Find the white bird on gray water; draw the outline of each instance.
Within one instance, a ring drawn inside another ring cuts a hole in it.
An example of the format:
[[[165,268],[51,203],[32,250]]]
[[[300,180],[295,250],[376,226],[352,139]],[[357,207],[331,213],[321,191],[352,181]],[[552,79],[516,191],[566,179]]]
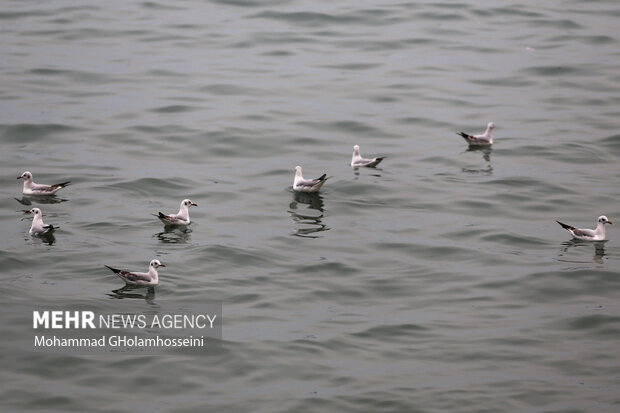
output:
[[[31,227],[29,231],[30,235],[42,235],[50,233],[59,228],[60,227],[55,227],[51,224],[47,225],[43,223],[42,216],[42,211],[38,208],[33,208],[26,212],[34,215],[33,216]]]
[[[24,179],[23,186],[23,195],[52,195],[61,189],[69,185],[71,181],[67,181],[60,183],[52,185],[37,184],[33,182],[33,176],[31,172],[25,171],[16,179]]]
[[[295,166],[295,174],[293,186],[293,190],[297,192],[308,192],[306,193],[318,192],[322,186],[328,178],[326,174],[324,174],[320,177],[315,179],[304,179],[302,175],[302,170],[301,166]]]
[[[470,145],[481,145],[479,146],[489,145],[493,144],[493,138],[492,133],[496,125],[492,122],[489,122],[485,131],[484,134],[478,135],[473,135],[467,134],[463,132],[457,132],[457,134],[464,138]]]
[[[157,268],[166,266],[159,261],[160,260],[154,259],[150,262],[148,272],[133,272],[117,269],[104,264],[104,266],[111,270],[116,274],[127,284],[134,285],[138,285],[153,286],[158,284],[158,273]]]
[[[606,236],[605,231],[605,224],[612,224],[606,216],[600,216],[597,221],[597,226],[595,230],[589,229],[579,229],[563,223],[559,221],[555,221],[559,224],[571,234],[574,238],[587,241],[601,241],[605,240]]]
[[[176,214],[164,214],[159,211],[158,215],[152,214],[159,218],[163,222],[168,225],[189,225],[191,222],[189,214],[189,207],[198,205],[189,199],[184,199],[181,203],[179,212]]]
[[[360,148],[358,145],[354,145],[352,159],[351,163],[351,167],[374,167],[380,163],[385,157],[378,157],[370,159],[362,158],[360,152]]]

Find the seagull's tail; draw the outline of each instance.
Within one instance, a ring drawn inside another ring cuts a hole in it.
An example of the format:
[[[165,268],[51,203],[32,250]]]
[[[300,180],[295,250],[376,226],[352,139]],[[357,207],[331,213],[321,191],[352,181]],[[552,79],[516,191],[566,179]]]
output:
[[[568,225],[556,220],[556,222],[560,225],[565,229],[569,231],[574,230],[575,230],[575,228],[569,225]]]
[[[118,269],[116,269],[114,268],[106,265],[103,265],[115,273],[118,274],[122,271]]]

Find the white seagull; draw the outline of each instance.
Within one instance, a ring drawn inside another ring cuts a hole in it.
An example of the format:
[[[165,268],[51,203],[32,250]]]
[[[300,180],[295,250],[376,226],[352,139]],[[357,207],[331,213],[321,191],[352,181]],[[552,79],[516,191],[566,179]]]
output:
[[[16,179],[24,179],[23,186],[23,195],[52,195],[61,189],[69,185],[72,181],[68,181],[52,185],[37,184],[33,182],[33,176],[31,172],[25,171]]]
[[[606,239],[605,230],[605,224],[612,224],[606,216],[600,216],[597,221],[597,226],[595,230],[589,229],[579,229],[565,224],[559,221],[555,221],[559,224],[571,234],[574,238],[587,241],[602,241]]]
[[[351,167],[374,167],[380,163],[385,157],[378,157],[370,159],[362,158],[360,152],[360,148],[358,145],[354,145],[353,149],[353,153],[351,163]]]
[[[457,134],[464,138],[470,145],[489,145],[493,144],[493,138],[492,133],[495,126],[494,122],[489,122],[485,131],[484,134],[478,135],[471,135],[461,132],[457,132]]]
[[[316,179],[304,179],[302,175],[302,170],[301,166],[296,166],[295,169],[296,173],[295,174],[293,186],[293,190],[297,192],[305,192],[309,193],[318,192],[322,186],[328,178],[325,173],[320,177]]]
[[[118,269],[105,265],[109,269],[119,276],[126,284],[135,285],[143,285],[152,286],[158,284],[158,273],[157,268],[166,266],[159,261],[160,260],[154,259],[150,263],[148,272],[132,272]]]
[[[30,235],[42,235],[50,233],[59,228],[60,227],[55,227],[51,224],[47,225],[43,223],[42,216],[42,211],[38,208],[33,208],[26,212],[33,214],[33,217],[31,227],[29,231]]]
[[[179,212],[176,214],[164,214],[160,212],[156,215],[152,214],[158,218],[167,225],[189,225],[191,222],[189,214],[189,207],[198,205],[189,199],[184,199],[181,203]]]

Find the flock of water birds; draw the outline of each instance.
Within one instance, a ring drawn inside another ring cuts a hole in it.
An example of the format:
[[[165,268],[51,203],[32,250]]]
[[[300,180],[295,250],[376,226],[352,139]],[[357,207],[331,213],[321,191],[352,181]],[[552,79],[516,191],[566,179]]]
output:
[[[158,268],[166,266],[154,258],[149,264],[148,272],[137,272],[123,270],[104,265],[116,274],[128,285],[147,286],[153,286],[158,284]],[[606,240],[605,225],[613,223],[604,214],[597,219],[596,229],[581,229],[556,221],[576,239],[587,241],[602,241]],[[26,170],[16,179],[23,179],[23,194],[30,196],[50,196],[55,194],[61,189],[69,185],[71,181],[64,182],[52,185],[38,184],[34,183],[32,173]],[[189,208],[198,205],[189,199],[185,199],[181,202],[178,214],[165,214],[161,212],[154,216],[161,220],[166,226],[186,226],[190,224]],[[315,179],[304,179],[301,166],[296,166],[293,184],[293,190],[297,192],[314,193],[319,191],[329,177],[325,174]],[[50,234],[60,227],[49,224],[44,224],[42,217],[42,211],[38,208],[33,208],[26,212],[34,215],[29,232],[31,236],[42,236]],[[489,146],[493,144],[493,131],[496,125],[490,121],[484,133],[479,135],[472,135],[461,132],[457,132],[470,146]],[[354,168],[365,167],[375,168],[386,157],[362,158],[360,151],[360,147],[355,144],[350,165]]]

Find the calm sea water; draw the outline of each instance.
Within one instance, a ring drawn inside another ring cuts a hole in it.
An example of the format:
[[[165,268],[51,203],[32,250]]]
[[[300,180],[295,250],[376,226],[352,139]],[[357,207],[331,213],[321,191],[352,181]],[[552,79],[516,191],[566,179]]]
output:
[[[23,344],[30,327],[11,318],[1,326],[0,411],[57,411],[380,412],[615,411],[619,410],[620,268],[619,230],[612,225],[606,243],[574,243],[554,220],[591,228],[600,214],[620,222],[620,37],[620,9],[616,1],[496,2],[404,2],[219,0],[180,2],[5,2],[0,17],[0,260],[3,313],[26,313],[34,306],[85,306],[101,311],[136,311],[222,300],[224,312],[223,340],[213,342],[208,352],[139,357],[37,353]],[[154,295],[141,289],[119,294],[121,283],[102,264],[140,270],[155,256],[167,265]],[[51,203],[23,198],[18,174],[30,169],[39,183],[73,180]],[[149,213],[175,211],[185,196],[197,203],[188,231],[167,230]],[[52,242],[30,238],[23,210],[40,206],[46,221],[61,226]],[[332,175],[319,196],[297,195],[290,191],[295,165],[302,165],[306,176]],[[489,120],[497,123],[493,150],[470,150],[454,131],[481,133]],[[348,166],[353,144],[360,144],[363,155],[388,155],[379,169],[354,171]]]

